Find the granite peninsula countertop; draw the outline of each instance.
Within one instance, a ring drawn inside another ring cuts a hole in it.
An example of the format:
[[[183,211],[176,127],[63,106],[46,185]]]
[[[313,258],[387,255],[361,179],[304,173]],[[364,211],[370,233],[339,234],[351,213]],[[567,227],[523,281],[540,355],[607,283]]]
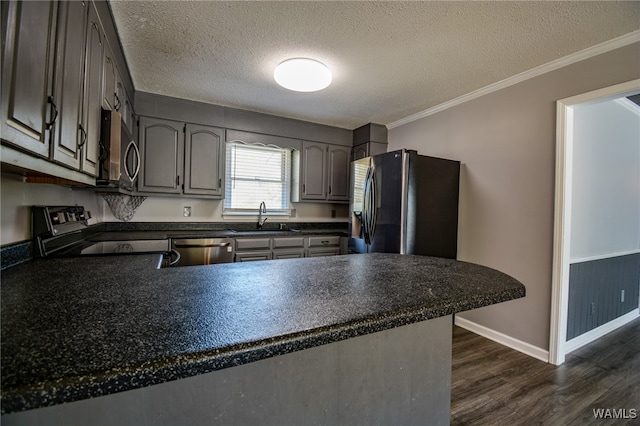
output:
[[[390,254],[361,254],[353,255],[158,269],[160,255],[149,255],[51,259],[37,259],[2,271],[1,293],[1,365],[2,413],[15,412],[119,392],[188,377],[416,322],[514,299],[525,296],[525,287],[516,280],[496,270],[464,262],[430,257]]]

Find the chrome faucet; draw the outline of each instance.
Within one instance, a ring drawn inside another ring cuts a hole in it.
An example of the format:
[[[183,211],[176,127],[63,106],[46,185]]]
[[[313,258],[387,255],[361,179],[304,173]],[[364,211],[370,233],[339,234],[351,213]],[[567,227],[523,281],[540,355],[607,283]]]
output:
[[[263,212],[265,214],[267,213],[266,208],[265,202],[263,201],[262,201],[259,207],[259,214],[258,218],[257,229],[261,229],[268,218],[266,216],[263,220],[262,216]]]

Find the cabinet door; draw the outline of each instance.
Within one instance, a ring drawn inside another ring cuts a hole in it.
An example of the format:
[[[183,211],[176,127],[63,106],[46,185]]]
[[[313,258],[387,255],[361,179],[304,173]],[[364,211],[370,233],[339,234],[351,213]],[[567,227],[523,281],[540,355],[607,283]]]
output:
[[[361,144],[354,147],[353,146],[352,152],[353,150],[352,158],[353,156],[353,161],[368,157],[366,156],[369,156],[368,149],[369,144]]]
[[[7,15],[6,28],[2,29],[7,37],[3,37],[2,88],[2,124],[1,129],[2,139],[38,155],[48,158],[50,153],[48,130],[57,117],[56,100],[51,96],[52,76],[57,2],[47,1],[16,1],[3,6],[3,13],[6,7]]]
[[[177,194],[181,193],[182,173],[182,166],[184,155],[184,124],[179,122],[145,117],[140,117],[140,137],[141,167],[138,185],[138,190],[142,192],[149,192],[172,193]]]
[[[99,164],[99,150],[102,96],[102,76],[103,42],[102,30],[93,2],[89,3],[85,50],[85,68],[83,102],[83,119],[86,135],[86,142],[81,145],[82,155],[81,170],[93,176],[97,176]]]
[[[59,118],[52,128],[52,132],[53,160],[76,169],[80,169],[80,153],[79,146],[85,142],[86,135],[82,117],[82,97],[84,78],[85,32],[88,6],[86,2],[77,1],[59,3],[57,31],[57,45],[54,88],[53,95],[58,102]]]
[[[328,191],[327,200],[336,201],[348,201],[349,197],[349,182],[350,160],[350,149],[346,147],[329,145],[328,154]]]
[[[304,141],[302,151],[302,193],[300,198],[304,200],[326,200],[326,159],[327,145],[322,143],[316,143]]]
[[[223,193],[223,176],[224,172],[223,151],[224,129],[192,124],[187,124],[185,132],[184,189],[184,194],[191,194],[208,195],[221,197]]]
[[[119,106],[116,103],[117,93],[117,69],[112,51],[103,32],[103,70],[103,88],[102,92],[103,98],[102,104],[103,108],[111,110],[118,110]]]

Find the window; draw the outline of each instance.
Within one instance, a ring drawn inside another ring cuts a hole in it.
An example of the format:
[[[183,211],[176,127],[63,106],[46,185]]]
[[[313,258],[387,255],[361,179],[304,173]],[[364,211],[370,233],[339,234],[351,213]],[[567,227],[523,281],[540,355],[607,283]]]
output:
[[[289,214],[289,202],[291,183],[291,151],[283,148],[253,144],[248,144],[238,141],[226,142],[226,187],[224,205],[224,214],[237,214],[256,213],[261,202],[264,201],[270,214]]]

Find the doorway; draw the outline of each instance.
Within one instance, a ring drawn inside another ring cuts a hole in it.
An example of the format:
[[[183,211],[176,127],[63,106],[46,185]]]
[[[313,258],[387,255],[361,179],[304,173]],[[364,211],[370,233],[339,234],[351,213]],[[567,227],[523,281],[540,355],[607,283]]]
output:
[[[583,345],[627,322],[638,317],[638,309],[631,313],[604,325],[588,333],[581,340],[571,339],[572,344],[567,344],[567,334],[569,298],[569,273],[571,264],[572,210],[574,153],[575,111],[582,106],[626,97],[640,93],[640,79],[586,93],[557,101],[556,181],[555,198],[553,274],[552,281],[552,304],[550,334],[549,362],[558,366],[564,362],[566,353]]]

